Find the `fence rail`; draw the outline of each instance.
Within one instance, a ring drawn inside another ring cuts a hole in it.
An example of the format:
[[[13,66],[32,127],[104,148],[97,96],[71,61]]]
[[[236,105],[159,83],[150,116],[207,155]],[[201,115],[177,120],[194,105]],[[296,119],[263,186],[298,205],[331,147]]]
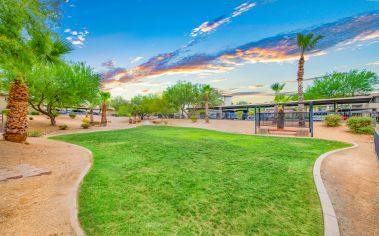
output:
[[[374,136],[374,142],[376,155],[378,160],[379,160],[379,132],[375,127]]]
[[[284,117],[280,117],[280,113],[259,113],[259,115],[258,122],[259,122],[258,126],[269,126],[276,127],[278,123],[282,119],[284,119],[284,127],[296,127],[309,128],[310,126],[310,113],[308,112],[284,112]]]

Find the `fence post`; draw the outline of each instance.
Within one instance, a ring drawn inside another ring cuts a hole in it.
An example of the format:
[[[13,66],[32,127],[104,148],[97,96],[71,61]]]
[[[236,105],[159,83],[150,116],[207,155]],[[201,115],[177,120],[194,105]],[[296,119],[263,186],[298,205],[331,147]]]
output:
[[[313,110],[313,102],[310,102],[309,113],[310,113],[309,118],[310,120],[309,121],[310,127],[311,137],[314,137],[314,130],[313,115],[314,111]]]
[[[255,118],[254,124],[255,122],[255,128],[254,133],[257,134],[257,121],[258,123],[257,114],[257,109],[255,106],[254,110]]]
[[[374,129],[376,129],[377,123],[377,109],[373,109],[373,116],[374,122],[373,120]]]

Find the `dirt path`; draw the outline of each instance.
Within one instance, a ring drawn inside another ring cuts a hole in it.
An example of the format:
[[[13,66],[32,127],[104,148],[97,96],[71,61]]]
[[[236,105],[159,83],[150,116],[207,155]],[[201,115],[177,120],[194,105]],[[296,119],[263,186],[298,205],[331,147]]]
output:
[[[84,150],[66,143],[48,140],[43,138],[29,138],[30,145],[11,143],[0,140],[0,166],[4,167],[11,168],[19,164],[26,163],[39,167],[47,168],[53,172],[49,175],[45,175],[4,181],[0,182],[0,191],[1,195],[0,208],[0,235],[74,235],[71,223],[70,215],[72,211],[73,202],[72,195],[76,188],[76,183],[82,171],[88,167],[91,161],[88,153]]]

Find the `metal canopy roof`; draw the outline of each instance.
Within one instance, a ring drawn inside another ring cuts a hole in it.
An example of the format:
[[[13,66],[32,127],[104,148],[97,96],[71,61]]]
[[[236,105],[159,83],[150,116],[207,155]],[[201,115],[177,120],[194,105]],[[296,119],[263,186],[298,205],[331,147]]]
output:
[[[366,103],[370,103],[373,99],[376,96],[370,95],[368,96],[360,96],[354,97],[340,98],[326,99],[312,100],[308,100],[304,101],[304,104],[307,105],[313,104],[314,105],[324,105],[343,104],[347,104]],[[261,104],[256,104],[238,105],[222,106],[212,107],[215,109],[231,109],[262,108],[273,107],[277,105],[277,103],[263,103]],[[292,101],[294,102],[281,103],[281,105],[288,106],[296,106],[300,103],[296,101]]]

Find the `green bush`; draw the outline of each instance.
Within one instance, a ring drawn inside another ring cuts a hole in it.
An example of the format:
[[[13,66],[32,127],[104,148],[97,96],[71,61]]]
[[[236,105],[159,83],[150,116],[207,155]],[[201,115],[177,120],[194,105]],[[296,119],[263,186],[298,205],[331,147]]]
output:
[[[34,115],[38,115],[41,114],[37,111],[33,111],[29,114]]]
[[[206,114],[205,110],[200,110],[199,113],[201,115],[205,115]]]
[[[88,123],[89,124],[91,122],[89,118],[83,118],[81,121],[84,123]]]
[[[197,116],[193,115],[191,117],[192,122],[195,123],[197,122],[198,118]]]
[[[0,112],[4,115],[7,115],[8,111],[8,109],[4,109]]]
[[[81,126],[83,129],[87,129],[91,126],[90,123],[82,123]]]
[[[42,135],[42,133],[38,131],[28,131],[27,134],[28,137],[41,137]]]
[[[237,111],[236,114],[236,118],[240,120],[242,120],[243,116],[243,111]]]
[[[325,118],[325,125],[331,127],[335,127],[339,126],[342,119],[342,117],[338,115],[327,115]]]
[[[69,116],[71,119],[75,119],[76,118],[76,114],[74,113],[70,113]]]
[[[65,124],[58,126],[59,128],[59,130],[67,130],[68,128],[69,127]]]
[[[373,128],[373,119],[370,117],[352,117],[348,119],[346,123],[350,129],[353,133],[362,134],[373,134],[374,129]]]

